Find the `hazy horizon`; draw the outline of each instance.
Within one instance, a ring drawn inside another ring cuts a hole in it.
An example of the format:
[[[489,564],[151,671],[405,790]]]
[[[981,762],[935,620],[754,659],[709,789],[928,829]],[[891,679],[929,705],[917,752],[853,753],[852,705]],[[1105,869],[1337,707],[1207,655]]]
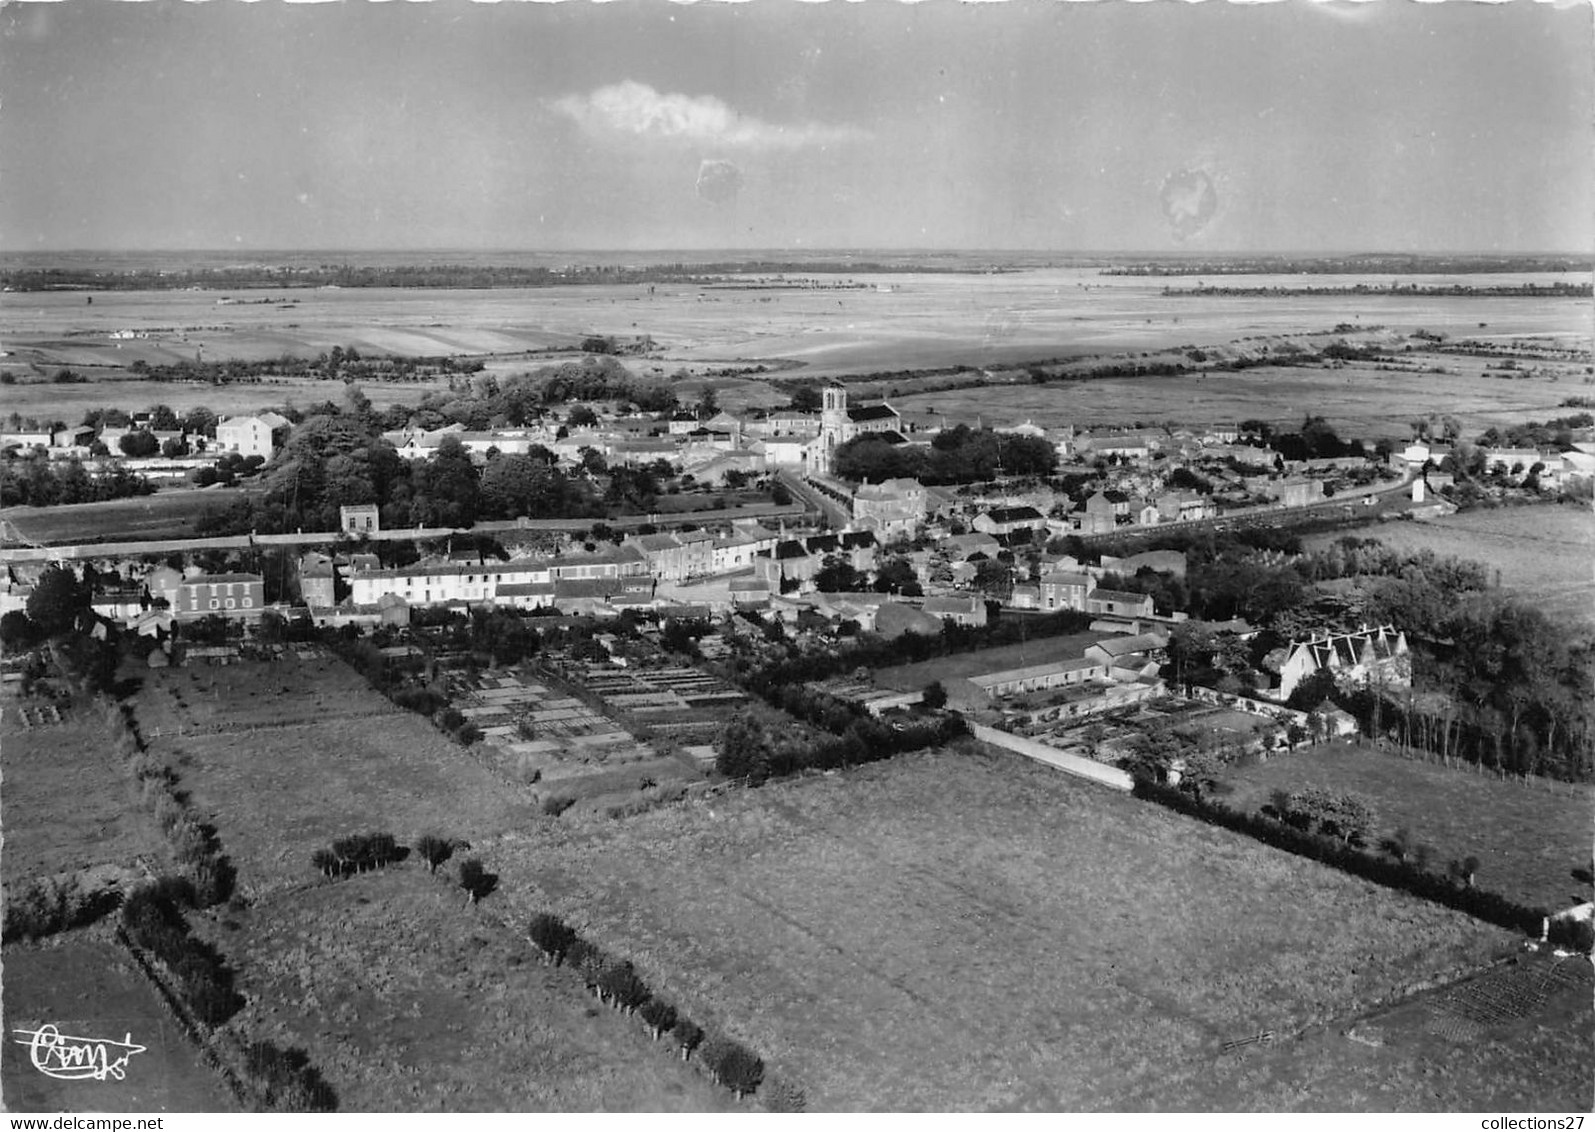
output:
[[[145,3],[11,4],[0,37],[1,249],[13,254],[523,253],[1003,254],[1049,256],[1586,255],[1595,247],[1594,57],[1589,4],[1276,3],[1272,4],[752,4],[195,4]]]
[[[1024,247],[838,246],[777,247],[733,246],[630,247],[624,248],[584,247],[445,246],[444,245],[317,247],[161,247],[0,249],[0,260],[54,256],[285,256],[418,255],[527,256],[613,255],[660,256],[680,254],[719,255],[737,259],[765,255],[775,258],[811,258],[823,256],[974,256],[987,255],[1091,259],[1102,258],[1133,259],[1249,259],[1256,258],[1341,260],[1367,257],[1450,258],[1588,258],[1595,270],[1595,252],[1587,248],[1538,248],[1503,250],[1480,248],[1443,248],[1418,251],[1391,248],[1210,250],[1186,247],[1163,249],[1112,249]]]

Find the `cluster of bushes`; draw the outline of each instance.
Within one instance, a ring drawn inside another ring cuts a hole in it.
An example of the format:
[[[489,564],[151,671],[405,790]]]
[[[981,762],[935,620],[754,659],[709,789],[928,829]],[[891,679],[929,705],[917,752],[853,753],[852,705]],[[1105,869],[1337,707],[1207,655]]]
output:
[[[222,455],[214,465],[197,468],[190,473],[189,478],[196,486],[207,487],[218,483],[224,486],[233,486],[239,478],[255,474],[266,464],[264,458],[258,455],[244,456],[235,452]]]
[[[747,673],[726,672],[727,677],[763,698],[768,687],[821,681],[862,667],[883,668],[909,664],[943,656],[1081,632],[1089,628],[1092,616],[1068,609],[1031,617],[997,619],[979,627],[946,622],[940,635],[905,634],[890,640],[869,635],[857,637],[851,646],[832,653],[815,652],[764,665]]]
[[[892,724],[871,715],[862,708],[821,691],[798,684],[753,687],[767,703],[832,735],[831,739],[768,723],[753,713],[745,713],[727,725],[717,740],[716,770],[728,777],[746,779],[755,786],[768,779],[806,769],[833,769],[886,759],[902,753],[944,744],[968,733],[962,717],[948,715],[925,719],[921,722]]]
[[[1492,923],[1538,937],[1547,914],[1543,908],[1526,906],[1505,896],[1482,890],[1421,868],[1416,862],[1363,850],[1342,840],[1295,827],[1273,817],[1236,810],[1214,800],[1200,798],[1177,788],[1141,779],[1134,786],[1134,795],[1214,825],[1247,835],[1273,847],[1326,864],[1388,888],[1405,891]]]
[[[931,484],[988,482],[998,476],[1051,475],[1057,466],[1057,455],[1052,445],[1040,438],[1002,433],[961,424],[940,433],[929,448],[891,445],[877,435],[867,434],[839,446],[834,456],[836,476],[847,481],[879,481],[909,475]]]
[[[8,886],[5,899],[3,938],[7,943],[22,939],[34,939],[91,923],[115,909],[122,896],[115,887],[97,887],[86,884],[84,874],[78,873],[65,877],[36,878]]]
[[[165,878],[132,893],[123,908],[122,927],[129,941],[158,959],[174,977],[187,1010],[199,1021],[210,1026],[219,1025],[243,1007],[243,1000],[233,986],[233,973],[214,947],[192,935],[182,909],[196,904],[196,894],[189,883],[176,878]]]
[[[56,462],[40,457],[11,458],[0,459],[0,506],[22,505],[40,507],[104,501],[146,495],[154,492],[155,486],[145,477],[134,474],[119,463],[91,472],[76,458]]]
[[[1548,936],[1549,942],[1583,954],[1595,953],[1595,924],[1588,920],[1557,919],[1550,922]]]
[[[328,849],[316,850],[311,857],[311,864],[327,877],[344,877],[383,867],[392,862],[403,860],[409,851],[399,846],[391,833],[373,832],[335,840]]]
[[[576,803],[576,797],[562,793],[555,793],[544,797],[540,804],[541,811],[546,815],[556,818]]]
[[[328,633],[325,638],[327,643],[376,690],[384,695],[397,707],[429,718],[435,726],[463,746],[470,746],[484,738],[481,729],[450,704],[445,695],[426,684],[409,682],[399,677],[392,671],[380,650],[371,642],[350,638],[338,633]]]
[[[734,1091],[739,1099],[755,1091],[765,1076],[762,1058],[740,1043],[724,1036],[706,1037],[704,1029],[685,1016],[672,1004],[655,996],[629,961],[617,959],[583,938],[559,917],[541,912],[530,920],[529,937],[548,962],[577,970],[592,993],[616,1010],[641,1017],[655,1041],[670,1033],[684,1061],[697,1051],[699,1060],[717,1083]]]
[[[297,1048],[282,1049],[269,1042],[254,1042],[244,1048],[244,1061],[249,1081],[260,1109],[278,1112],[329,1112],[337,1110],[336,1094],[317,1069],[309,1063],[308,1054]]]
[[[610,805],[605,812],[609,818],[620,819],[636,816],[679,801],[686,797],[687,791],[685,784],[674,783],[666,785],[650,785],[643,788],[640,796],[630,801]]]
[[[1264,813],[1295,829],[1336,839],[1347,845],[1364,847],[1373,829],[1374,811],[1367,801],[1353,794],[1335,794],[1323,788],[1313,787],[1304,791],[1291,793],[1276,792],[1270,806],[1264,808]]]
[[[222,850],[213,826],[196,818],[186,795],[178,789],[178,777],[171,767],[148,754],[132,720],[130,707],[108,701],[105,706],[106,717],[115,735],[112,747],[125,759],[137,783],[141,799],[150,810],[167,841],[169,850],[183,882],[192,887],[198,905],[203,907],[221,903],[233,894],[237,871]]]

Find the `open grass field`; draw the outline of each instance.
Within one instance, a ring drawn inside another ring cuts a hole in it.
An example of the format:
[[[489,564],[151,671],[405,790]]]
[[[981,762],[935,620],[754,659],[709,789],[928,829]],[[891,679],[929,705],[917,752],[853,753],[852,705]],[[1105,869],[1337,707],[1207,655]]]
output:
[[[208,513],[223,511],[251,493],[250,489],[217,487],[208,489],[173,489],[125,499],[51,507],[12,507],[0,511],[0,521],[8,525],[7,542],[16,535],[24,540],[48,544],[90,542],[112,535],[119,541],[178,539],[193,536],[196,523]]]
[[[0,1087],[7,1112],[227,1112],[238,1111],[232,1097],[216,1075],[199,1061],[196,1049],[180,1030],[151,986],[120,947],[83,931],[33,944],[5,947],[4,1010],[8,1034],[0,1047]],[[56,1080],[36,1070],[30,1060],[30,1049],[14,1040],[14,1031],[53,1023],[63,1035],[131,1042],[147,1048],[129,1059],[123,1080]]]
[[[1322,415],[1344,436],[1373,440],[1383,437],[1409,437],[1407,421],[1441,411],[1458,417],[1469,434],[1490,426],[1559,416],[1569,411],[1557,408],[1565,397],[1590,394],[1590,388],[1565,377],[1555,382],[1546,377],[1505,380],[1482,372],[1487,359],[1435,355],[1420,361],[1460,371],[1443,375],[1380,371],[1368,365],[1272,367],[1165,377],[1103,378],[1072,382],[1002,385],[908,395],[892,399],[898,410],[936,411],[956,420],[984,419],[988,424],[1030,420],[1043,427],[1176,422],[1196,424],[1231,422],[1253,418],[1297,426],[1305,414]]]
[[[598,1008],[573,972],[542,966],[520,927],[505,926],[497,894],[470,909],[442,870],[434,877],[415,861],[377,873],[281,894],[211,927],[213,938],[244,972],[240,984],[252,1003],[228,1025],[252,1037],[304,1048],[338,1094],[341,1112],[615,1111],[719,1111],[737,1108],[733,1098],[649,1037],[638,1021]]]
[[[1271,756],[1267,762],[1232,769],[1226,780],[1235,788],[1226,803],[1253,811],[1268,803],[1274,790],[1298,791],[1311,787],[1358,794],[1369,801],[1377,815],[1377,837],[1384,838],[1403,826],[1417,843],[1432,845],[1438,868],[1450,860],[1476,855],[1481,863],[1477,883],[1482,887],[1554,911],[1588,899],[1588,889],[1571,878],[1572,869],[1589,867],[1592,816],[1595,812],[1595,789],[1559,783],[1531,784],[1405,758],[1348,743],[1332,743]]]
[[[1286,1036],[1356,1015],[1431,980],[1470,970],[1515,946],[1505,932],[1018,759],[970,748],[919,753],[840,775],[786,782],[617,822],[597,820],[547,827],[498,842],[490,855],[518,916],[551,905],[597,941],[633,958],[652,984],[761,1051],[773,1069],[803,1085],[814,1109],[967,1110],[1255,1109],[1279,1102],[1280,1084],[1237,1075],[1209,1088],[1225,1042],[1270,1028]],[[1289,1071],[1298,1105],[1338,1108],[1377,1091],[1357,1066],[1328,1083],[1304,1060]],[[1454,1073],[1425,1106],[1468,1108],[1487,1092],[1475,1073]],[[1513,1094],[1542,1108],[1576,1101],[1542,1092]],[[1423,1064],[1452,1064],[1448,1050],[1423,1048]]]
[[[222,416],[246,414],[289,404],[302,408],[329,400],[342,405],[347,390],[343,382],[285,378],[246,384],[213,385],[197,382],[155,382],[86,372],[93,380],[81,384],[57,384],[24,380],[5,388],[1,397],[7,415],[12,412],[46,421],[61,420],[75,425],[90,409],[118,408],[131,412],[145,410],[163,403],[181,414],[203,406]],[[388,382],[362,382],[360,388],[377,408],[417,403],[430,393],[447,389],[447,381]]]
[[[157,866],[166,859],[158,829],[138,800],[127,770],[113,750],[111,732],[96,710],[67,711],[63,724],[23,729],[17,714],[18,702],[8,695],[3,705],[4,722],[0,724],[0,771],[4,784],[4,833],[3,878],[9,884],[25,877],[44,877],[102,864],[129,865],[142,856]]]
[[[1201,1109],[1208,1098],[1227,1094],[1245,1099],[1230,1107],[1273,1112],[1377,1112],[1504,1111],[1519,1107],[1589,1111],[1593,1102],[1591,1066],[1595,1064],[1595,1026],[1590,965],[1584,958],[1558,958],[1534,955],[1453,988],[1426,993],[1393,1009],[1307,1031],[1268,1047],[1251,1046],[1208,1064],[1171,1064],[1155,1092],[1157,1107],[1171,1112]],[[1482,1025],[1477,1019],[1495,1017],[1500,1020]]]
[[[532,796],[496,778],[422,718],[395,708],[339,660],[332,658],[302,660],[290,659],[150,671],[134,707],[151,751],[174,764],[200,811],[213,815],[225,850],[239,868],[240,886],[247,891],[313,878],[309,855],[339,837],[375,830],[392,832],[403,845],[427,831],[474,841],[536,819]]]
[[[1481,562],[1499,575],[1500,586],[1527,598],[1553,618],[1574,619],[1595,625],[1595,513],[1586,505],[1544,505],[1470,510],[1426,521],[1384,523],[1312,536],[1303,541],[1306,549],[1319,549],[1347,535],[1375,538],[1397,550],[1409,552],[1423,549]]]
[[[1114,634],[1087,632],[1055,637],[1040,638],[1022,643],[955,654],[915,663],[876,670],[873,674],[874,681],[881,686],[903,691],[918,691],[931,682],[962,678],[1079,657],[1091,645],[1108,638]]]

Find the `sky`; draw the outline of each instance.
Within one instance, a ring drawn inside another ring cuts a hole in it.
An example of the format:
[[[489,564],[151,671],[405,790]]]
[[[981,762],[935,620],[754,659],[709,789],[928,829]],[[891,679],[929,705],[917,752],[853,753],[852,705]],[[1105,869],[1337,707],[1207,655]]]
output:
[[[432,3],[65,0],[0,7],[0,251],[199,249],[990,249],[1147,252],[1590,251],[1595,248],[1595,57],[1590,4],[1445,2],[1091,3],[700,2]]]

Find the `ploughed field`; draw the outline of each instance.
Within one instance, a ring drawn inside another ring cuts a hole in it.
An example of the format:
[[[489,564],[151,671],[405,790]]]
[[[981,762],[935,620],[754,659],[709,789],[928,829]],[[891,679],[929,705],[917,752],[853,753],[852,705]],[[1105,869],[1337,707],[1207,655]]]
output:
[[[518,919],[550,907],[606,948],[632,958],[652,987],[762,1053],[774,1072],[803,1086],[814,1109],[1041,1109],[1476,1107],[1486,1098],[1556,1107],[1550,1095],[1463,1062],[1467,1052],[1431,1043],[1421,1029],[1393,1052],[1434,1091],[1389,1092],[1377,1064],[1347,1063],[1326,1080],[1314,1056],[1295,1056],[1328,1030],[1422,985],[1470,971],[1517,947],[1509,933],[1010,756],[963,748],[920,753],[847,773],[779,783],[615,822],[595,819],[540,827],[500,839],[489,856]],[[1274,1030],[1281,1067],[1265,1082],[1234,1071],[1224,1044]],[[1546,1079],[1583,1081],[1574,1034],[1566,1035],[1573,1071],[1546,1066]]]
[[[1552,617],[1595,624],[1595,513],[1586,505],[1543,505],[1474,509],[1424,521],[1385,523],[1316,535],[1303,539],[1306,550],[1321,549],[1346,536],[1375,538],[1396,550],[1407,552],[1429,549],[1442,556],[1454,556],[1480,562],[1499,575],[1500,586],[1530,601]]]
[[[1223,801],[1235,808],[1254,811],[1270,803],[1274,791],[1297,792],[1314,787],[1361,796],[1370,803],[1376,815],[1374,845],[1404,827],[1414,843],[1432,847],[1434,869],[1444,870],[1449,861],[1478,857],[1477,886],[1525,904],[1557,911],[1590,898],[1587,886],[1573,878],[1572,871],[1589,867],[1591,814],[1595,811],[1595,791],[1587,786],[1549,781],[1504,779],[1465,766],[1448,767],[1348,743],[1331,743],[1270,756],[1266,762],[1229,768],[1225,779],[1234,789]]]

